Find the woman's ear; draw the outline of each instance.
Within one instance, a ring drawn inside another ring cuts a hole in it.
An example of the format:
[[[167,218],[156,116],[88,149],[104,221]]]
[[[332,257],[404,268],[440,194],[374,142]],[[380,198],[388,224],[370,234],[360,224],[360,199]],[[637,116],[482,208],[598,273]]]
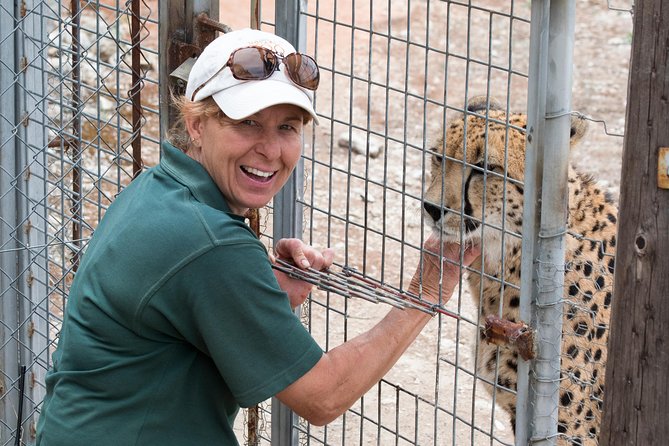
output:
[[[184,117],[185,126],[188,133],[192,141],[199,141],[201,137],[202,132],[203,120],[199,116]]]

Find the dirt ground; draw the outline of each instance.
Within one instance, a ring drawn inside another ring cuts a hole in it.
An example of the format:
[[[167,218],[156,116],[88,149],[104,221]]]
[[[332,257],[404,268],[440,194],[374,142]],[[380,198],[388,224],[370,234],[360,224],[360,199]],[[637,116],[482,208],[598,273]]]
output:
[[[324,71],[315,106],[324,118],[307,139],[306,154],[304,237],[315,245],[336,247],[338,264],[353,266],[368,275],[398,287],[406,286],[417,259],[415,247],[421,245],[422,226],[420,198],[426,160],[423,148],[430,143],[466,96],[489,93],[509,104],[512,110],[525,110],[527,82],[522,74],[528,71],[530,2],[476,1],[471,9],[455,2],[416,1],[380,2],[369,0],[355,2],[309,2],[308,47]],[[480,381],[475,380],[476,307],[464,286],[446,306],[464,317],[459,321],[446,317],[435,318],[381,383],[346,415],[325,428],[309,428],[314,442],[334,445],[367,444],[512,444],[513,437],[507,414],[496,407]],[[624,126],[632,24],[629,2],[577,0],[573,64],[573,110],[591,118],[589,133],[571,155],[576,167],[592,173],[614,196],[618,196]],[[371,327],[387,311],[386,307],[317,292],[305,310],[305,319],[323,348],[329,349]],[[248,16],[231,2],[221,2],[221,20],[236,29],[249,25]],[[339,140],[348,136],[363,138],[362,155],[339,145]],[[262,17],[273,17],[270,5],[263,4]],[[366,156],[365,149],[381,149],[377,157]],[[446,40],[450,57],[444,57]]]

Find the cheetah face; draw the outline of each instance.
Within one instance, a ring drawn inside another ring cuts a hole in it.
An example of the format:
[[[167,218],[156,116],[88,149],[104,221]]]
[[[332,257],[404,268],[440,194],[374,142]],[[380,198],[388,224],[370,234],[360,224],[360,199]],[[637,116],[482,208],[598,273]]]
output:
[[[482,242],[489,254],[494,254],[495,246],[502,248],[501,240],[504,233],[505,245],[519,243],[522,226],[523,186],[526,143],[526,132],[527,116],[523,114],[508,114],[497,100],[480,95],[469,102],[465,115],[450,122],[431,150],[431,176],[426,186],[423,207],[427,222],[436,233],[441,233],[445,239],[460,242]],[[571,143],[572,147],[585,133],[588,123],[579,117],[573,117],[571,127]]]
[[[522,208],[523,190],[521,182],[512,180],[503,166],[487,164],[483,161],[473,164],[449,158],[443,155],[434,154],[431,169],[431,180],[423,206],[429,223],[436,232],[440,232],[447,238],[459,240],[461,233],[464,239],[478,242],[483,238],[500,238],[502,229],[506,232],[519,232],[522,225]]]
[[[467,115],[451,122],[444,133],[431,150],[431,174],[426,189],[423,207],[428,222],[435,232],[452,241],[479,242],[483,239],[501,239],[502,231],[519,233],[522,225],[522,204],[523,188],[522,184],[525,154],[525,115],[512,115],[508,120],[503,110],[492,107],[486,111],[486,99],[484,96],[482,111],[475,102],[470,102]]]

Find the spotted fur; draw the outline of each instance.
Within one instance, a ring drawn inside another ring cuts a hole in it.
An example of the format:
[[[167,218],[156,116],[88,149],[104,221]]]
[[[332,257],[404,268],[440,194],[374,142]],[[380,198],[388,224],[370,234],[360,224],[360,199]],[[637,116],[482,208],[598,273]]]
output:
[[[519,320],[524,163],[526,114],[507,114],[495,100],[479,97],[469,102],[466,115],[450,122],[432,149],[431,176],[426,188],[424,210],[435,231],[448,239],[459,241],[462,233],[467,241],[482,243],[484,266],[480,257],[472,266],[473,270],[484,271],[486,275],[469,273],[468,282],[479,309],[480,324],[491,313],[512,321]],[[570,167],[568,174],[569,206],[564,298],[563,337],[561,349],[561,381],[558,418],[559,445],[597,445],[602,411],[616,236],[617,208],[609,196],[597,185],[592,176],[581,173]],[[481,342],[478,348],[478,374],[488,382],[497,382],[495,389],[497,403],[509,413],[515,429],[515,415],[518,353],[513,349]],[[587,128],[585,120],[573,118],[571,136],[572,145],[581,139]]]

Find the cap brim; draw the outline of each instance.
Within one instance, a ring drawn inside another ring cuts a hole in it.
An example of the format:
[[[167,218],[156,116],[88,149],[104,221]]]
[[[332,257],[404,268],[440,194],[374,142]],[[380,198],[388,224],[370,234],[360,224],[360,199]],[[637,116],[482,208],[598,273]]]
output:
[[[225,115],[234,120],[243,119],[271,106],[282,104],[289,104],[297,106],[308,112],[313,118],[314,122],[318,125],[318,118],[312,106],[311,99],[308,94],[295,85],[284,81],[270,78],[260,81],[246,81],[217,92],[212,96]]]

